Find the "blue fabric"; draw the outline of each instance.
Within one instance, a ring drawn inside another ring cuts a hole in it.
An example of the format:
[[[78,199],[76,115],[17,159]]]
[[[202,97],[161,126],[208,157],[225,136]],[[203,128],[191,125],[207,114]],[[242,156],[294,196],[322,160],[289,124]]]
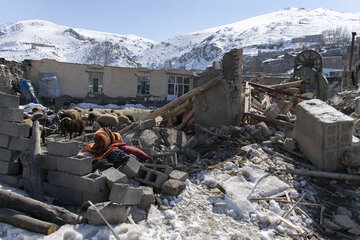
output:
[[[111,161],[121,162],[122,163],[128,160],[130,156],[127,153],[120,149],[116,149],[110,153],[107,157],[107,159],[109,159]]]

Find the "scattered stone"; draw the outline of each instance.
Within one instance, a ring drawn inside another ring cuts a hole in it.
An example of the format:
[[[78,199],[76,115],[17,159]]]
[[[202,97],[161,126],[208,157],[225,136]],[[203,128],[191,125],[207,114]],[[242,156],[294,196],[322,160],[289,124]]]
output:
[[[296,149],[296,141],[294,139],[290,138],[286,138],[283,144],[284,148],[288,150],[292,151]]]
[[[280,114],[281,110],[277,105],[278,104],[273,103],[275,104],[271,104],[266,110],[265,108],[264,115],[270,118],[275,118]]]
[[[336,213],[339,215],[345,215],[349,217],[350,218],[352,218],[352,212],[346,208],[344,207],[340,207],[342,206],[338,207]]]
[[[186,188],[186,187],[185,183],[175,179],[169,179],[169,180],[165,182],[162,186],[162,194],[166,195],[177,196],[180,192]]]

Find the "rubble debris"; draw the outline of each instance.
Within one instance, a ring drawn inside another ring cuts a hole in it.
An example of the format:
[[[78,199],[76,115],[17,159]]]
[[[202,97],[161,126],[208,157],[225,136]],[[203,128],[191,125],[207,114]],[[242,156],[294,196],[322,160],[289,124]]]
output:
[[[169,179],[163,184],[161,190],[162,188],[162,194],[173,196],[177,196],[180,192],[186,188],[186,187],[185,183],[176,179]]]

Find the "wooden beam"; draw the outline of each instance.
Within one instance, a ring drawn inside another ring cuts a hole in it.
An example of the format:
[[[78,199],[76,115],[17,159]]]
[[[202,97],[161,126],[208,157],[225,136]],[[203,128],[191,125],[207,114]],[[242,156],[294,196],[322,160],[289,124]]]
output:
[[[280,125],[284,127],[286,127],[292,129],[294,128],[294,125],[295,124],[284,121],[267,117],[252,113],[246,113],[246,115],[254,119],[268,123],[276,125]]]
[[[86,219],[63,208],[47,204],[28,197],[26,197],[16,193],[2,189],[0,189],[0,207],[13,209],[19,211],[26,213],[38,219],[45,221],[51,222],[57,224],[76,224],[85,223]]]
[[[48,235],[55,232],[57,230],[57,226],[55,224],[39,220],[26,215],[22,213],[18,212],[5,208],[0,208],[0,222],[10,224],[16,227],[24,229],[29,231]]]
[[[302,86],[305,82],[305,80],[301,80],[297,81],[289,82],[285,83],[272,85],[268,85],[266,86],[274,89],[284,89],[289,88],[298,87]]]
[[[208,108],[204,94],[201,92],[198,96],[197,94],[197,98],[201,106],[202,111],[204,112],[208,110]]]
[[[268,92],[273,92],[284,95],[289,96],[293,96],[294,94],[287,91],[286,91],[279,89],[274,89],[270,87],[268,87],[264,85],[257,84],[249,82],[250,85],[256,88],[259,88],[264,90]],[[303,97],[299,95],[294,96],[296,97],[304,100],[309,100],[309,98]]]
[[[204,91],[217,85],[222,81],[220,76],[219,78],[219,76],[210,81],[194,89],[180,97],[174,100],[162,107],[156,110],[152,113],[145,117],[144,120],[146,120],[154,118],[163,114],[187,100],[192,98],[192,97],[197,95]]]
[[[40,134],[39,123],[36,119],[34,122],[33,120],[32,131],[32,135],[30,149],[30,170],[31,192],[31,196],[36,199],[40,201],[44,201],[44,193],[42,183],[41,170],[42,172],[41,163],[41,155]]]
[[[251,88],[248,81],[247,83],[246,81],[245,85],[244,94],[245,94],[244,105],[244,111],[243,111],[245,114],[249,112],[250,112],[251,102],[252,102],[251,99]]]
[[[177,128],[177,130],[181,131],[192,117],[194,116],[195,112],[195,108],[193,108],[185,117],[181,123]]]

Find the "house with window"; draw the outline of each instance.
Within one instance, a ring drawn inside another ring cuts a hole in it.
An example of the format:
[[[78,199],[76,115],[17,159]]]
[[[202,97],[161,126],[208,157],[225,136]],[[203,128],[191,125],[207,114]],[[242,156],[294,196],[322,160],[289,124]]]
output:
[[[106,66],[81,64],[60,62],[48,59],[41,60],[25,60],[26,71],[27,77],[39,91],[42,92],[47,89],[38,89],[38,87],[42,87],[45,84],[38,84],[42,81],[41,76],[56,76],[57,85],[61,96],[68,96],[76,98],[97,98],[101,97],[106,98],[115,98],[122,97],[142,100],[146,99],[162,101],[166,100],[168,101],[173,100],[190,91],[193,87],[194,76],[193,72],[184,69],[170,70],[155,70],[144,68],[129,68]]]

